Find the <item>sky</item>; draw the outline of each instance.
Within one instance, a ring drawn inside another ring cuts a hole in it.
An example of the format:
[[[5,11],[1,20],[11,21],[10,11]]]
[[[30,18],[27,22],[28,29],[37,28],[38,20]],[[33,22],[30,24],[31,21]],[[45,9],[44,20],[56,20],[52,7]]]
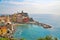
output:
[[[11,14],[15,13],[20,12],[23,10],[23,11],[28,13],[31,14],[53,14],[60,15],[60,0],[0,0],[0,14]]]

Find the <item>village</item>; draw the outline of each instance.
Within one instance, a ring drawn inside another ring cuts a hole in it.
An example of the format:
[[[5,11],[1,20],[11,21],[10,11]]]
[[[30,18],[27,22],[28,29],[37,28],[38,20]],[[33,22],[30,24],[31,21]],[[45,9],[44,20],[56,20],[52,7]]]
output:
[[[0,16],[0,21],[4,20],[2,21],[7,22],[7,17],[9,16],[9,18],[10,22],[21,23],[31,21],[32,21],[34,20],[28,16],[28,13],[24,13],[23,11],[20,13],[14,13],[14,14],[5,16],[5,15]],[[32,20],[31,20],[31,19],[32,19]]]
[[[8,37],[8,38],[12,37],[11,33],[12,34],[14,30],[14,25],[13,24],[17,25],[15,24],[19,25],[17,24],[22,24],[27,23],[33,21],[33,19],[31,18],[29,18],[28,13],[24,13],[23,11],[20,13],[15,13],[11,15],[1,15],[0,18],[0,36],[3,37]]]
[[[13,37],[12,34],[14,33],[15,29],[14,28],[16,27],[13,27],[17,25],[20,24],[18,25],[23,24],[32,24],[42,26],[44,28],[51,28],[51,26],[46,24],[37,22],[38,21],[33,20],[33,18],[30,18],[28,14],[29,13],[24,13],[23,11],[20,13],[15,13],[11,15],[1,15],[0,18],[0,36],[3,37],[12,38]]]

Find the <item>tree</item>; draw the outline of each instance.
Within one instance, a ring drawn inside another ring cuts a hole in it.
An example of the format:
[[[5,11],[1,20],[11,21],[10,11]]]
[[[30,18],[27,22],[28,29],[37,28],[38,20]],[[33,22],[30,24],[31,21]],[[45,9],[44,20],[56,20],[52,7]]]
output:
[[[54,40],[58,40],[59,39],[55,37]]]
[[[26,40],[23,38],[19,39],[22,40]]]
[[[40,40],[57,40],[59,39],[51,36],[46,36],[42,38],[37,39]]]

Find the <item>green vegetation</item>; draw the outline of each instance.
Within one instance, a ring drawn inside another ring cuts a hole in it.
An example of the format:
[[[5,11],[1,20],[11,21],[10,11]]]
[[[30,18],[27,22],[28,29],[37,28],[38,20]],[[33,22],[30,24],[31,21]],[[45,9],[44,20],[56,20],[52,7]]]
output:
[[[0,40],[26,40],[23,38],[19,39],[13,38],[0,38]]]
[[[26,40],[23,38],[19,39],[22,40]]]
[[[0,38],[0,40],[10,40],[7,38]]]
[[[58,38],[50,36],[46,36],[38,39],[36,40],[58,40]],[[20,39],[14,38],[0,38],[0,40],[27,40],[24,38],[18,38]]]
[[[39,38],[38,40],[58,40],[58,38],[50,36],[47,36],[43,38]]]

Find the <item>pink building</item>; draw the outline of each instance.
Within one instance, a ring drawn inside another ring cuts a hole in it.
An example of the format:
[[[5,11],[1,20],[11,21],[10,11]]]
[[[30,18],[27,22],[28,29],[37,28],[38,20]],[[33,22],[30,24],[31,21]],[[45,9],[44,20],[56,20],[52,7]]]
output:
[[[16,17],[16,22],[21,23],[23,22],[23,18],[22,14],[18,13]]]

